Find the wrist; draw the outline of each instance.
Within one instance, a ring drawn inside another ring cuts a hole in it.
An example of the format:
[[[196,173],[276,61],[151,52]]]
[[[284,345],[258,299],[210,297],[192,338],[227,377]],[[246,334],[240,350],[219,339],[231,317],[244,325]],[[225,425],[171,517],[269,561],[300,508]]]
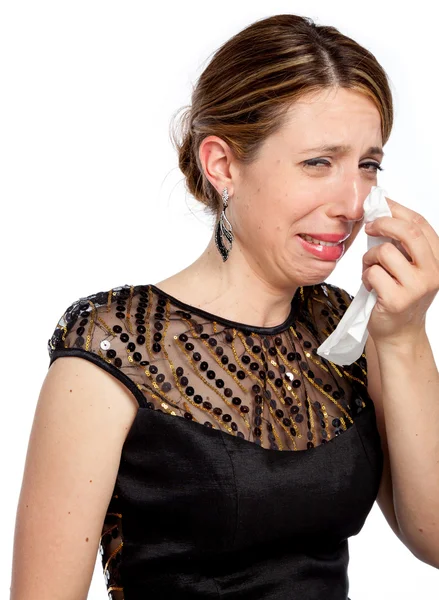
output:
[[[403,357],[411,357],[418,356],[429,342],[426,331],[423,329],[417,333],[392,340],[382,340],[374,341],[376,351],[378,355],[389,355],[387,354],[397,355]]]

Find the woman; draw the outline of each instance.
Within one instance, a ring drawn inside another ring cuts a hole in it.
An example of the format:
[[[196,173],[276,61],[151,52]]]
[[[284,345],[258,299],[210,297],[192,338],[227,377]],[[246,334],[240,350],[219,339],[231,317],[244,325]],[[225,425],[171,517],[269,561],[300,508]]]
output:
[[[439,287],[439,242],[433,228],[416,213],[389,199],[393,217],[377,219],[368,233],[400,239],[412,262],[390,243],[370,249],[363,258],[363,283],[378,293],[364,354],[356,363],[339,367],[317,355],[316,350],[333,331],[353,297],[325,281],[355,239],[363,224],[363,202],[374,185],[393,122],[392,98],[385,72],[370,52],[332,27],[315,25],[311,20],[288,14],[258,21],[237,34],[219,49],[197,83],[177,150],[189,191],[217,217],[211,241],[201,256],[184,270],[158,283],[122,286],[77,300],[64,312],[49,342],[50,368],[41,390],[30,442],[17,519],[11,599],[86,598],[98,548],[110,599],[170,598],[347,599],[348,538],[359,532],[376,499],[395,534],[421,561],[439,566],[439,544],[431,516],[438,508],[436,424],[439,418],[439,378],[425,331],[425,314]],[[415,389],[425,409],[415,416],[406,409]],[[29,551],[45,534],[48,541],[41,554]]]

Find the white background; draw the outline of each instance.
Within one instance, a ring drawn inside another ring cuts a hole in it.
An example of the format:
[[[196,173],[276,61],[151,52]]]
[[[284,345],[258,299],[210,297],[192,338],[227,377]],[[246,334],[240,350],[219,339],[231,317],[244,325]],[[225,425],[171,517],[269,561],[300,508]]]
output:
[[[3,530],[0,566],[1,598],[9,595],[15,515],[27,445],[38,395],[48,367],[47,342],[65,308],[80,297],[125,284],[155,283],[185,267],[203,251],[211,234],[211,223],[186,191],[168,135],[173,113],[190,102],[192,87],[218,46],[253,21],[282,12],[312,17],[318,25],[333,25],[373,52],[390,77],[395,106],[395,123],[378,180],[391,198],[423,214],[439,232],[439,198],[437,189],[439,120],[437,108],[437,21],[430,12],[433,5],[422,0],[405,13],[403,7],[372,0],[365,3],[313,1],[299,2],[163,2],[155,4],[137,1],[15,2],[2,4],[0,15],[1,91],[0,96],[1,242],[2,406],[1,465]],[[376,503],[359,535],[350,539],[349,593],[351,600],[432,598],[438,596],[439,571],[417,560],[392,532]],[[361,258],[367,248],[364,230],[327,280],[355,295],[361,283]],[[427,313],[427,329],[437,364],[439,355],[438,323],[439,305],[437,298]],[[99,555],[88,598],[99,600],[107,598]],[[422,404],[421,396],[402,403],[401,410],[415,412]]]

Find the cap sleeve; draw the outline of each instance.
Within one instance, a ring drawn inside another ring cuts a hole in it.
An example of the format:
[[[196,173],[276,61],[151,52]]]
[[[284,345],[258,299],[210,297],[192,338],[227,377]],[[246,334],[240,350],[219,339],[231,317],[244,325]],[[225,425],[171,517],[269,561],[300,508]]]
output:
[[[125,346],[124,339],[124,330],[132,334],[135,327],[130,319],[129,310],[130,300],[133,294],[133,288],[129,286],[122,286],[108,291],[95,294],[75,300],[62,314],[48,342],[49,366],[58,358],[64,356],[75,356],[83,358],[97,365],[121,381],[134,395],[140,406],[146,407],[148,403],[142,390],[146,383],[142,378],[137,364],[133,367],[131,355],[129,361]]]

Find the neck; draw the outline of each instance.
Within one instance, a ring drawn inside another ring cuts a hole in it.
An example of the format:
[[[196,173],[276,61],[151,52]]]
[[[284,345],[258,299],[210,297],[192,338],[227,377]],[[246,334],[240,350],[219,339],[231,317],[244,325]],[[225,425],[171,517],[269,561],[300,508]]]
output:
[[[157,287],[186,303],[233,321],[259,327],[272,327],[282,324],[291,312],[291,301],[300,284],[292,285],[291,281],[280,283],[274,280],[268,281],[262,276],[260,265],[242,252],[238,244],[234,244],[227,260],[223,262],[212,237],[204,252],[190,265],[178,273],[158,284]]]

